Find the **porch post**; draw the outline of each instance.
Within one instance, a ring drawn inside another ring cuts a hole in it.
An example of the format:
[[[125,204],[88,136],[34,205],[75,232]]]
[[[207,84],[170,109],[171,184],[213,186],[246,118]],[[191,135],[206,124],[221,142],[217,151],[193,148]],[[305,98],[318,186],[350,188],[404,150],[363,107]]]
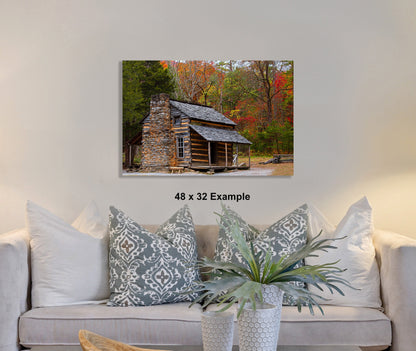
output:
[[[236,156],[237,154],[236,159],[236,166],[238,170],[238,150],[239,152],[238,147],[239,144],[236,144]]]
[[[212,142],[208,141],[208,158],[210,168],[211,166],[211,149],[210,145],[211,147],[211,143]]]
[[[227,146],[227,143],[225,143],[225,164],[226,168],[228,165],[228,161],[227,148],[228,150]]]
[[[251,153],[250,149],[251,145],[249,145],[248,154],[249,152],[249,161],[248,159],[249,164],[248,165],[250,169],[251,163]]]
[[[128,166],[131,167],[132,165],[132,146],[133,145],[129,144],[128,161]]]

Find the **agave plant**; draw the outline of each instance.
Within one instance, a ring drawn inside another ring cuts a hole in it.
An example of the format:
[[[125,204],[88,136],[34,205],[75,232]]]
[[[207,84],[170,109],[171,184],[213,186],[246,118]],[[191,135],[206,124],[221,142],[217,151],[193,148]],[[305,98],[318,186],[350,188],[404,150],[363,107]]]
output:
[[[353,288],[341,275],[345,270],[335,266],[339,261],[318,265],[308,265],[298,266],[297,264],[307,257],[316,257],[318,251],[325,251],[337,248],[330,243],[337,239],[319,239],[321,232],[306,244],[303,248],[292,254],[281,257],[278,261],[273,261],[271,252],[256,251],[252,243],[248,244],[241,232],[238,223],[234,221],[230,231],[235,245],[242,256],[244,264],[215,261],[206,257],[199,261],[199,266],[208,274],[209,280],[196,282],[193,290],[202,293],[193,303],[202,303],[204,308],[211,303],[216,302],[220,305],[224,305],[220,311],[224,311],[239,301],[238,317],[242,311],[246,303],[250,302],[255,310],[257,303],[263,303],[262,285],[266,284],[275,286],[294,298],[297,302],[298,311],[300,312],[303,305],[308,305],[311,314],[315,314],[313,309],[315,305],[323,315],[324,313],[316,298],[327,300],[303,287],[295,286],[289,282],[302,282],[316,287],[321,291],[326,287],[332,293],[336,292],[342,295],[345,295],[338,285],[342,285]]]

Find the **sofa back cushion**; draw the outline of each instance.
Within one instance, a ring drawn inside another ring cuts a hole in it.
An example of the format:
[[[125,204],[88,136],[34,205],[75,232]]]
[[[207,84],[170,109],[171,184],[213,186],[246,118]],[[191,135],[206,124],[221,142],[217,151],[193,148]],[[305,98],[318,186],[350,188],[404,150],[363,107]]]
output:
[[[195,280],[199,280],[199,272],[197,266],[197,247],[193,222],[188,207],[184,206],[153,233],[147,230],[116,208],[110,206],[110,220],[109,224],[110,242],[110,287],[111,293],[108,306],[147,306],[168,303],[187,301],[192,301],[199,295],[195,293],[188,293]]]
[[[306,264],[322,264],[328,262],[334,262],[339,260],[337,266],[347,270],[342,273],[342,278],[346,279],[355,289],[344,287],[342,289],[345,295],[333,294],[328,290],[320,291],[312,286],[308,289],[329,300],[317,300],[323,304],[327,304],[343,306],[366,307],[379,308],[381,307],[379,271],[375,256],[375,250],[372,239],[372,235],[374,230],[373,225],[372,209],[367,199],[365,197],[350,206],[345,216],[337,226],[332,225],[315,207],[310,206],[310,235],[315,237],[322,229],[322,238],[338,239],[333,244],[338,249],[320,253],[318,257],[309,257],[305,259]]]
[[[248,243],[253,244],[254,248],[257,252],[264,252],[271,251],[273,261],[277,261],[283,256],[292,254],[302,248],[307,243],[308,217],[308,209],[306,204],[296,209],[267,228],[261,231],[248,223],[238,214],[224,205],[221,216],[218,239],[214,258],[216,261],[229,262],[246,265],[246,264],[241,254],[236,247],[231,232],[236,224]],[[296,305],[297,301],[291,296],[285,295],[283,301],[283,305]],[[304,287],[304,283],[300,282],[292,282],[293,286]],[[303,260],[295,265],[298,267],[303,265]]]
[[[28,200],[27,207],[27,228],[30,236],[32,281],[32,307],[58,306],[87,303],[101,303],[106,301],[109,295],[108,276],[108,239],[106,222],[99,216],[97,206],[91,202],[75,221],[75,227],[67,223],[47,210]]]

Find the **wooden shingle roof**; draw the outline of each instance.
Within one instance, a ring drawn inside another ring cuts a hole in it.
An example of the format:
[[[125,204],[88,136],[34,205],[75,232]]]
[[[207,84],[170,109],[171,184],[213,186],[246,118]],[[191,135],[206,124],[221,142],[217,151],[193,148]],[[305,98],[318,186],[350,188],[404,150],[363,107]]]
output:
[[[190,124],[190,128],[192,129],[206,140],[216,142],[226,142],[242,144],[253,144],[234,130],[217,128]]]
[[[212,108],[207,106],[200,105],[189,103],[181,102],[173,100],[170,100],[170,104],[185,114],[192,119],[223,124],[235,126],[237,124],[229,119],[219,112]]]

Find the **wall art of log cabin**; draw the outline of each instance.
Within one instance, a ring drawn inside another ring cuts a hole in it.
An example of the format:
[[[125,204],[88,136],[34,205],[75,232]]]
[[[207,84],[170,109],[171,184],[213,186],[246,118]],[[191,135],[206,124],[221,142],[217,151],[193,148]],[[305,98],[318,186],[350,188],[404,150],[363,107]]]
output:
[[[239,134],[235,129],[236,123],[226,117],[211,107],[190,103],[171,100],[167,94],[160,94],[152,97],[150,104],[150,114],[142,120],[141,147],[141,170],[145,172],[172,171],[186,169],[198,170],[219,171],[234,169],[248,169],[250,165],[250,156],[248,162],[239,163],[238,159],[239,147],[248,146],[248,157],[250,153],[251,142]]]
[[[294,174],[294,144],[293,83],[294,61],[258,60],[231,60],[197,61],[193,60],[151,61],[132,60],[122,62],[122,175],[128,176],[177,174],[186,175],[279,176],[290,176]]]

